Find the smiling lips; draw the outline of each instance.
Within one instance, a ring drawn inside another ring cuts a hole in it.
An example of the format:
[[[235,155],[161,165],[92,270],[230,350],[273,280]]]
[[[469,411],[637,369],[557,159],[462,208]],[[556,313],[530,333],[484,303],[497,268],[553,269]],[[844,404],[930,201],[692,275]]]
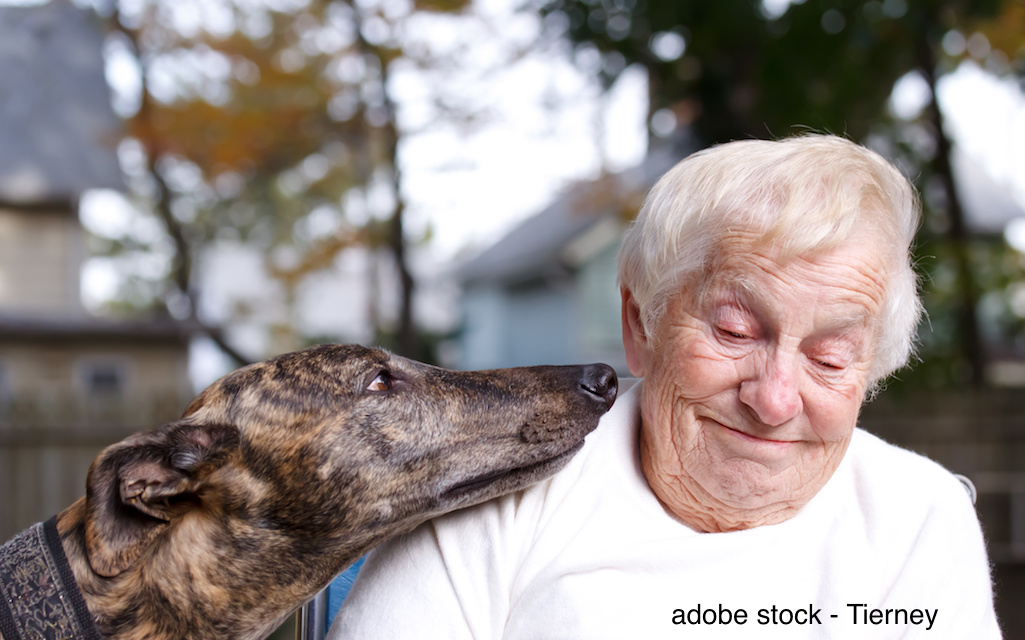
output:
[[[796,441],[778,440],[756,436],[749,434],[714,420],[709,421],[722,428],[737,438],[754,443],[779,447],[786,447],[790,445],[796,444]]]

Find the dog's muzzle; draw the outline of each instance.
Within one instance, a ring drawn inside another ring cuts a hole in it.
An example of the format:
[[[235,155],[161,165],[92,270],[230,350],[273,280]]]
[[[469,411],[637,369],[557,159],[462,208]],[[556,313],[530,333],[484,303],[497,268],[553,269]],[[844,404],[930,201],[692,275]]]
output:
[[[610,409],[615,400],[618,390],[618,379],[616,373],[610,366],[600,363],[584,366],[580,384],[581,388],[605,404],[605,410]]]
[[[615,372],[610,366],[600,363],[566,368],[572,370],[577,379],[577,391],[586,404],[581,407],[581,411],[592,410],[591,420],[582,420],[564,421],[538,415],[524,425],[521,432],[522,441],[532,444],[547,442],[569,441],[580,442],[595,426],[599,417],[611,408],[618,392],[618,379]],[[585,418],[584,414],[576,417]]]

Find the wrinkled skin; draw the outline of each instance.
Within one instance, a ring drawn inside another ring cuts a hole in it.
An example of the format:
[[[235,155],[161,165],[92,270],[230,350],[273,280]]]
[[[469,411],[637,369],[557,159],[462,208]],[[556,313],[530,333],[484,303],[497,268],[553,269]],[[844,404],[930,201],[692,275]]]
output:
[[[741,233],[725,241],[724,257],[706,281],[692,282],[672,300],[652,336],[646,335],[630,291],[624,289],[624,336],[631,372],[646,379],[642,399],[642,467],[653,490],[672,515],[699,531],[730,531],[777,523],[790,518],[824,486],[842,460],[851,439],[869,379],[885,292],[885,274],[868,233],[823,254],[780,260],[772,251],[751,249],[755,239]]]

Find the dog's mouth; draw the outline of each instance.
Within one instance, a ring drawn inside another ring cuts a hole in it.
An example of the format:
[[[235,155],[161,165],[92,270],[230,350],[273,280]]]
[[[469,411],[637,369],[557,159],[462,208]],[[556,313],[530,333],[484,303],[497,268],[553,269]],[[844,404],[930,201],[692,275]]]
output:
[[[455,484],[440,495],[442,503],[461,501],[472,496],[482,501],[498,495],[518,490],[554,474],[582,448],[584,443],[582,441],[569,449],[555,456],[525,466],[486,473]],[[501,488],[493,495],[473,495],[484,493],[493,488]]]

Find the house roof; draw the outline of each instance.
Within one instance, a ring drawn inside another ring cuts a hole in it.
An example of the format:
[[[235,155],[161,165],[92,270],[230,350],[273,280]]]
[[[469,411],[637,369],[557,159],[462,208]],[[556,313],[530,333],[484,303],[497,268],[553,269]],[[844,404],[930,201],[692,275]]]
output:
[[[108,344],[159,344],[163,343],[184,346],[188,344],[192,333],[196,331],[195,327],[167,318],[155,318],[124,320],[117,320],[87,317],[63,318],[50,318],[28,317],[0,314],[0,343],[13,342],[23,344],[27,341],[40,340],[49,344],[87,342],[93,345]]]
[[[577,185],[553,203],[516,227],[490,247],[461,266],[459,270],[460,280],[468,283],[510,278],[523,279],[549,270],[559,262],[558,257],[561,250],[571,239],[582,233],[593,224],[598,216],[595,211],[581,211],[572,205],[574,194],[580,194],[587,185]]]
[[[629,199],[643,195],[665,171],[679,158],[668,149],[664,152],[651,152],[640,166],[596,181],[575,184],[547,207],[524,221],[495,243],[460,266],[457,273],[459,280],[466,284],[494,281],[520,281],[543,275],[565,266],[565,250],[572,241],[586,233],[595,225],[617,213],[614,202],[617,197]]]
[[[76,7],[65,0],[56,0],[44,5],[27,7],[15,6],[0,7],[0,150],[0,201],[23,204],[69,200],[88,188],[124,188],[116,153],[121,125],[111,106],[110,91],[105,79],[103,54],[104,36],[101,22],[94,13]]]

